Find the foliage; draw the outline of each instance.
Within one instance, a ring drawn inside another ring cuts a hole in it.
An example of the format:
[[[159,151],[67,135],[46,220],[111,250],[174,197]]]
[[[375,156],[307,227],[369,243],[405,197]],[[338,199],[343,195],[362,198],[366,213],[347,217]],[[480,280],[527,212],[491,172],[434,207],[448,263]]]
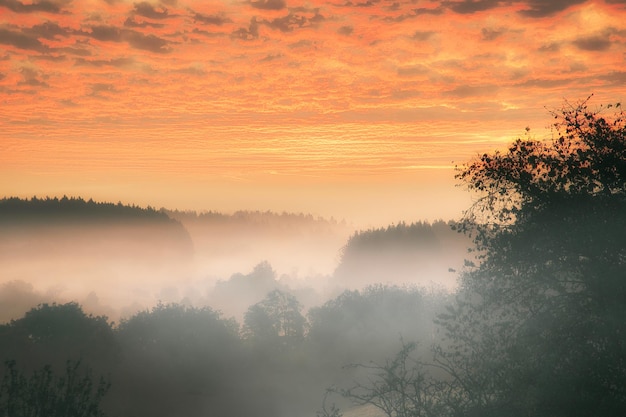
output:
[[[0,415],[14,417],[103,417],[104,413],[100,406],[100,402],[111,385],[101,377],[96,383],[90,370],[81,371],[80,362],[67,361],[65,375],[56,376],[49,365],[35,371],[28,377],[18,369],[15,361],[5,361],[4,377],[0,386]]]
[[[521,226],[533,222],[536,216],[547,211],[558,210],[575,205],[593,202],[594,206],[611,205],[616,199],[623,200],[626,181],[626,121],[620,104],[607,106],[596,111],[590,110],[586,100],[575,106],[567,104],[558,112],[552,112],[555,120],[552,127],[555,137],[549,142],[530,139],[517,139],[504,154],[498,151],[491,154],[485,153],[476,160],[459,169],[456,178],[465,183],[468,189],[480,192],[482,196],[466,213],[467,217],[464,226],[477,227],[492,224],[496,227],[507,225]],[[610,117],[602,117],[605,111],[614,107],[617,111]],[[479,243],[489,243],[479,239]]]
[[[148,220],[168,223],[173,221],[164,212],[156,210],[150,207],[142,208],[134,205],[130,206],[124,205],[120,202],[116,204],[103,202],[96,202],[91,199],[87,201],[80,197],[70,197],[64,196],[60,198],[54,197],[23,199],[13,197],[0,199],[0,223],[5,223],[47,221],[73,221],[71,222],[90,220],[106,221],[111,220],[130,220],[135,221]]]
[[[383,228],[376,228],[355,232],[348,240],[341,252],[341,259],[334,273],[334,280],[350,286],[394,282],[399,283],[419,281],[423,284],[431,281],[445,283],[449,274],[448,268],[459,268],[471,243],[467,238],[453,231],[450,223],[437,221],[433,223],[423,222],[416,222],[408,224],[403,222]]]
[[[555,117],[553,141],[518,140],[504,153],[485,154],[462,169],[457,176],[471,190],[479,191],[483,195],[469,211],[461,228],[473,235],[482,256],[479,266],[465,272],[458,300],[440,320],[446,331],[448,345],[437,349],[437,361],[452,377],[457,415],[623,415],[626,410],[626,324],[618,318],[626,316],[626,131],[626,120],[619,108],[609,119],[602,114],[608,107],[592,112],[585,101],[577,105],[564,107]]]
[[[301,313],[302,307],[299,301],[292,295],[277,289],[272,291],[260,302],[250,307],[245,315],[243,331],[246,338],[262,345],[272,345],[284,348],[291,348],[301,343],[304,339],[307,323],[306,319]]]
[[[77,360],[81,359],[98,361],[104,364],[113,359],[117,355],[117,350],[112,327],[105,316],[94,316],[85,314],[80,306],[75,302],[61,304],[42,304],[30,310],[21,318],[4,325],[0,325],[0,360],[17,360],[21,363],[26,363],[35,368],[47,364],[60,365],[67,359]]]
[[[228,394],[234,390],[233,384],[242,382],[231,375],[241,375],[238,363],[242,361],[239,346],[238,324],[233,320],[221,318],[221,314],[207,307],[199,308],[177,304],[159,304],[150,310],[142,311],[122,321],[116,331],[116,336],[123,353],[122,361],[115,370],[115,382],[111,394],[117,401],[113,405],[117,415],[130,415],[168,416],[175,415],[224,415],[225,402],[234,401]]]
[[[408,340],[418,340],[429,343],[434,338],[432,321],[440,310],[440,306],[447,302],[449,296],[444,293],[427,293],[416,288],[406,288],[394,286],[376,285],[360,290],[348,290],[321,306],[313,308],[309,311],[310,327],[308,337],[309,349],[322,352],[333,351],[333,355],[319,355],[322,361],[333,361],[338,367],[350,362],[375,360],[379,361],[395,351],[397,338],[402,335]]]

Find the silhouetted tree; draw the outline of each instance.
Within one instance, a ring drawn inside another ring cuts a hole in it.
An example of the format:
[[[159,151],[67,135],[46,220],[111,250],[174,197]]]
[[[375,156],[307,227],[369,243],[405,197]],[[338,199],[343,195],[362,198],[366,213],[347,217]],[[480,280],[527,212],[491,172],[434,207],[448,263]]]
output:
[[[458,300],[440,320],[447,333],[448,345],[438,349],[438,361],[452,376],[454,414],[466,416],[563,416],[626,415],[626,305],[626,122],[620,109],[610,117],[603,117],[604,107],[597,111],[588,110],[586,101],[554,113],[553,138],[550,142],[528,139],[515,141],[505,153],[485,154],[461,169],[456,177],[483,196],[466,213],[461,229],[472,234],[481,255],[479,265],[465,272]]]

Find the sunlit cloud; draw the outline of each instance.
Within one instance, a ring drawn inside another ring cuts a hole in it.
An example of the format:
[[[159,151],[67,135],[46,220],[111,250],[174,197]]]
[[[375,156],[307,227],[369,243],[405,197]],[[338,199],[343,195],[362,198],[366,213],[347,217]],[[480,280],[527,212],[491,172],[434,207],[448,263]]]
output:
[[[41,172],[42,191],[54,177],[42,174],[62,170],[65,158],[81,157],[75,169],[96,169],[107,172],[116,168],[113,161],[138,159],[135,169],[148,169],[154,176],[204,177],[207,168],[216,177],[254,178],[258,172],[271,172],[297,179],[298,173],[331,182],[348,174],[405,172],[407,166],[441,166],[443,161],[464,160],[507,138],[512,139],[530,124],[539,134],[546,125],[546,108],[558,107],[564,98],[576,101],[593,93],[600,102],[622,101],[625,90],[623,64],[626,53],[626,11],[623,1],[560,0],[549,2],[529,0],[509,1],[329,1],[265,0],[240,2],[212,1],[109,1],[101,2],[0,0],[0,120],[3,167],[11,160],[12,174]],[[36,139],[46,154],[20,152],[23,142]],[[432,146],[427,137],[445,137],[451,145]],[[108,146],[111,157],[96,157],[99,146]],[[374,130],[380,141],[360,141]],[[74,141],[73,154],[65,153],[66,140]],[[397,139],[413,134],[416,146]],[[496,139],[474,142],[472,138],[491,135]],[[271,126],[271,135],[262,133],[257,126]],[[293,131],[304,147],[293,146]],[[321,140],[337,134],[338,142]],[[195,147],[198,140],[204,143],[202,153]],[[31,188],[22,190],[27,196],[36,191]],[[60,181],[50,188],[64,188]],[[254,141],[254,149],[243,144]]]

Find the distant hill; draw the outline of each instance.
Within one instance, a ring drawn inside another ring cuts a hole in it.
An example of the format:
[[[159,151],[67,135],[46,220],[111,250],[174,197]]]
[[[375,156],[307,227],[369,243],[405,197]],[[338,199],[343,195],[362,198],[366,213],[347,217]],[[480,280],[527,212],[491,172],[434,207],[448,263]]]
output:
[[[461,268],[471,246],[470,239],[451,229],[452,224],[441,221],[437,221],[431,224],[427,222],[416,222],[409,224],[403,222],[383,228],[371,229],[354,233],[343,248],[340,262],[334,273],[334,279],[339,285],[354,286],[383,283],[428,285],[432,283],[439,284],[449,288],[454,286],[456,282],[455,270]]]

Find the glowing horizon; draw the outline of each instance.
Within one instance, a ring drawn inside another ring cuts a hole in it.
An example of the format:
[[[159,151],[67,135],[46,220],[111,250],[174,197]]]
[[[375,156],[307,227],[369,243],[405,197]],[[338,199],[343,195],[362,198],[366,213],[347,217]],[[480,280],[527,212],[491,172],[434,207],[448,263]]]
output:
[[[24,197],[69,195],[169,208],[228,211],[250,209],[305,212],[357,221],[361,224],[456,217],[471,199],[454,187],[453,168],[479,153],[491,151],[522,135],[527,125],[536,137],[549,136],[550,110],[594,94],[592,106],[622,101],[626,90],[626,4],[619,0],[491,1],[323,1],[313,0],[207,1],[182,0],[142,1],[0,0],[0,159],[1,195]]]

